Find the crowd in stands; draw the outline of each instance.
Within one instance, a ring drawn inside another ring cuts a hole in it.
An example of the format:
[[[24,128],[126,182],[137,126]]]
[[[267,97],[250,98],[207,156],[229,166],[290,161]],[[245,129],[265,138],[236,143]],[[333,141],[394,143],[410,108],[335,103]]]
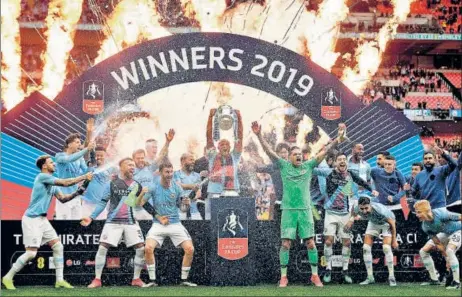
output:
[[[459,154],[462,150],[462,137],[459,135],[455,133],[449,134],[436,134],[435,136],[434,132],[432,136],[426,135],[422,135],[421,138],[424,144],[436,144],[440,147],[448,151],[455,152],[459,152]]]
[[[461,33],[462,15],[462,0],[427,0],[427,8],[433,12],[440,23],[443,30],[447,33]]]
[[[405,63],[399,63],[392,67],[386,72],[381,72],[365,89],[363,93],[363,99],[366,104],[382,98],[389,99],[396,101],[401,101],[410,92],[423,92],[427,93],[432,92],[448,92],[447,88],[443,84],[442,79],[434,71],[420,68],[416,68],[413,64]],[[383,86],[381,82],[382,79],[399,81],[399,86]]]

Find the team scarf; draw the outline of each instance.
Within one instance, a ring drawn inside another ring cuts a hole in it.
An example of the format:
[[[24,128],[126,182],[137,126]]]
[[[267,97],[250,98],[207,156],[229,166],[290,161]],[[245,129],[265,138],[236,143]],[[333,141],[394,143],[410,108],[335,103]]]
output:
[[[230,154],[227,156],[223,156],[220,154],[218,154],[215,159],[212,169],[210,181],[217,183],[222,183],[225,189],[235,189],[234,176],[234,169],[232,156]]]

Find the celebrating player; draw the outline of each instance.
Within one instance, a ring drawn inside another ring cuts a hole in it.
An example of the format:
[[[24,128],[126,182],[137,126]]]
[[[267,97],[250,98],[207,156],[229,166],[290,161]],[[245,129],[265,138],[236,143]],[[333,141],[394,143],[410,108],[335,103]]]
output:
[[[412,194],[414,198],[420,200],[424,199],[429,201],[432,209],[441,208],[446,206],[446,180],[452,171],[457,168],[457,163],[439,147],[435,145],[434,148],[435,154],[434,152],[424,152],[424,164],[425,170],[418,173],[412,186]],[[447,165],[437,167],[435,166],[436,162],[435,153],[437,154],[441,155],[441,157],[447,161]]]
[[[96,163],[94,167],[90,167],[89,171],[93,172],[94,174],[93,178],[88,187],[85,193],[82,197],[82,217],[90,216],[99,203],[103,197],[105,187],[109,183],[111,178],[117,171],[115,167],[110,167],[106,166],[106,150],[102,147],[95,147],[95,155]],[[102,213],[95,219],[102,220],[106,218],[107,214],[106,208]]]
[[[334,243],[334,238],[337,234],[342,239],[343,245],[342,249],[343,265],[343,277],[345,282],[351,284],[352,280],[348,273],[348,268],[351,251],[350,233],[343,230],[349,219],[349,206],[350,200],[353,195],[353,184],[357,184],[372,192],[376,197],[379,193],[373,190],[367,182],[363,180],[353,172],[348,170],[347,155],[340,152],[335,156],[335,169],[327,167],[313,169],[316,175],[326,177],[326,190],[327,198],[324,204],[324,208],[326,212],[324,224],[324,234],[325,238],[324,253],[327,263],[327,268],[323,280],[327,283],[331,281],[331,259],[333,252],[332,246]]]
[[[382,204],[374,202],[371,202],[370,198],[362,195],[358,201],[358,205],[352,209],[350,221],[348,223],[345,227],[346,232],[350,230],[356,217],[358,214],[364,219],[369,221],[366,229],[363,248],[363,256],[367,271],[367,279],[359,285],[366,285],[376,283],[373,275],[372,254],[373,237],[383,236],[383,250],[387,267],[389,272],[389,282],[390,286],[397,286],[394,274],[394,268],[392,248],[398,248],[398,244],[396,238],[396,224],[395,217],[392,211]]]
[[[184,191],[184,195],[189,196],[194,191],[197,195],[193,198],[201,196],[200,186],[201,178],[200,174],[193,171],[194,167],[195,159],[193,155],[189,153],[186,153],[181,156],[181,169],[174,172],[174,181],[180,185]],[[192,201],[186,212],[180,212],[180,220],[203,220],[199,212],[196,201]]]
[[[30,203],[22,219],[23,240],[26,250],[16,261],[8,273],[3,277],[2,282],[8,290],[14,290],[13,277],[17,273],[30,261],[36,257],[39,247],[45,244],[49,245],[53,251],[53,259],[56,269],[56,288],[73,288],[68,282],[63,279],[63,246],[56,232],[46,217],[53,196],[63,203],[73,200],[84,192],[85,188],[81,187],[72,193],[68,194],[63,194],[58,187],[70,187],[82,181],[92,179],[93,174],[89,173],[74,178],[62,179],[58,179],[52,175],[55,171],[55,165],[50,156],[45,155],[39,157],[36,161],[36,165],[41,171],[35,178],[32,191]]]
[[[422,200],[415,203],[416,215],[421,222],[423,231],[428,234],[431,238],[420,251],[421,258],[427,270],[429,271],[431,280],[429,285],[439,285],[438,279],[433,260],[430,255],[431,250],[436,247],[444,256],[452,271],[454,280],[446,289],[456,289],[460,290],[460,285],[459,262],[456,253],[459,249],[461,245],[461,225],[462,215],[450,212],[444,208],[432,209],[428,200]]]
[[[102,287],[101,275],[106,262],[106,256],[109,248],[118,246],[123,235],[126,247],[134,247],[135,251],[134,266],[134,276],[131,285],[139,287],[145,287],[150,285],[144,284],[140,277],[141,270],[144,266],[144,238],[141,230],[135,219],[133,207],[136,201],[134,196],[142,197],[147,190],[142,188],[140,184],[133,180],[135,168],[135,162],[130,158],[124,158],[119,162],[120,172],[119,177],[107,184],[102,199],[90,217],[86,217],[82,219],[81,225],[88,226],[91,222],[97,218],[109,201],[109,207],[107,219],[101,234],[99,247],[95,259],[95,278],[87,288],[93,288]],[[130,199],[134,201],[130,207]]]
[[[385,205],[396,204],[400,201],[400,198],[405,196],[406,192],[411,187],[406,182],[405,178],[400,171],[396,169],[396,162],[395,158],[391,155],[386,155],[383,160],[383,168],[379,167],[376,167],[371,170],[371,176],[374,182],[375,187],[379,194],[377,201],[380,203]]]
[[[157,158],[149,162],[151,163],[146,162],[146,153],[143,149],[139,149],[132,153],[132,157],[134,161],[136,166],[134,176],[134,180],[140,183],[143,187],[147,187],[151,185],[159,177],[153,174],[158,168],[163,159],[167,158],[170,144],[174,138],[175,133],[174,129],[170,129],[168,133],[165,133],[166,142],[157,157],[157,151],[156,154]],[[151,220],[152,216],[144,209],[140,207],[135,207],[135,218],[138,220]]]
[[[145,256],[150,280],[150,285],[156,285],[156,273],[154,252],[155,248],[162,245],[166,237],[170,238],[176,247],[181,246],[184,251],[181,273],[181,285],[188,286],[198,286],[188,280],[190,270],[193,258],[194,248],[191,238],[188,232],[182,224],[179,217],[179,213],[181,205],[190,205],[190,199],[185,196],[181,187],[173,181],[173,167],[171,163],[166,160],[159,167],[161,177],[160,182],[153,184],[146,195],[137,197],[137,205],[141,206],[149,204],[150,199],[156,211],[156,213],[153,219],[153,224],[147,235]]]
[[[280,287],[286,287],[288,283],[287,274],[287,267],[289,260],[289,252],[292,240],[296,239],[297,230],[300,238],[306,240],[306,244],[308,251],[308,256],[312,271],[311,281],[315,286],[319,287],[323,286],[318,274],[318,253],[313,239],[314,235],[314,221],[311,207],[310,186],[313,169],[324,159],[326,152],[339,142],[343,141],[345,136],[346,128],[344,124],[339,124],[338,138],[328,145],[313,159],[302,163],[302,153],[299,147],[292,147],[289,152],[289,158],[290,162],[279,157],[270,147],[263,138],[261,131],[261,126],[256,122],[252,122],[252,130],[257,136],[265,151],[273,160],[277,160],[281,171],[281,177],[283,181],[283,192],[281,226],[281,235],[282,243],[280,251],[281,277],[279,284]]]
[[[65,139],[64,151],[56,154],[56,169],[58,178],[74,178],[88,171],[87,165],[84,159],[85,155],[95,148],[95,143],[90,141],[94,128],[94,119],[90,118],[87,122],[86,148],[81,149],[82,144],[81,141],[80,134],[76,133],[71,134]],[[70,203],[64,204],[58,201],[56,203],[56,213],[55,220],[80,220],[82,217],[82,204],[81,197],[78,197]],[[76,191],[78,186],[76,185],[72,187],[64,187],[60,189],[63,193],[68,194]]]

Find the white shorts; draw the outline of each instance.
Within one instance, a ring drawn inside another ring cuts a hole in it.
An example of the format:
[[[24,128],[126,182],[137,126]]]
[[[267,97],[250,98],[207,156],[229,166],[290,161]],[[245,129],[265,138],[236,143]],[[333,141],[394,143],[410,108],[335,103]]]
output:
[[[98,203],[93,203],[83,200],[82,201],[82,217],[90,217],[93,212],[98,205]],[[97,220],[106,220],[107,216],[107,209],[106,207],[96,219]]]
[[[25,247],[35,247],[39,248],[40,246],[45,244],[55,239],[59,239],[58,235],[46,217],[41,217],[31,218],[26,216],[22,216],[23,243]]]
[[[187,213],[185,212],[181,212],[180,210],[180,220],[198,220],[202,220],[202,217],[199,212],[195,213],[191,213],[191,218],[189,219],[187,217]]]
[[[132,210],[134,210],[134,214],[135,218],[137,221],[144,220],[148,220],[152,221],[153,219],[152,215],[147,212],[143,207],[136,207]]]
[[[327,236],[334,236],[338,234],[339,237],[343,239],[349,239],[350,237],[350,233],[345,233],[343,229],[346,224],[348,223],[350,216],[348,213],[343,215],[336,214],[330,213],[326,211],[324,222],[324,235]]]
[[[445,233],[439,233],[436,235],[445,247],[449,244],[456,246],[456,251],[460,250],[462,238],[462,234],[461,230],[459,230],[449,235]],[[428,244],[432,246],[436,246],[431,238],[426,244]]]
[[[183,242],[187,240],[192,240],[188,232],[184,226],[180,223],[171,224],[165,225],[158,223],[153,223],[153,224],[149,231],[147,235],[147,239],[152,239],[156,241],[161,247],[165,238],[168,237],[172,240],[173,244],[177,247]]]
[[[55,220],[81,220],[82,218],[82,200],[80,196],[66,203],[62,203],[58,200],[56,200],[55,215]]]
[[[390,237],[392,236],[391,232],[391,228],[389,224],[388,223],[382,224],[375,224],[369,221],[367,227],[365,234],[368,235],[375,236],[373,237],[378,237],[381,235],[384,237]]]
[[[117,247],[123,237],[126,247],[130,247],[140,243],[144,243],[144,237],[140,227],[137,223],[130,225],[126,224],[122,224],[106,223],[103,228],[100,239],[100,242],[108,244],[112,246]]]

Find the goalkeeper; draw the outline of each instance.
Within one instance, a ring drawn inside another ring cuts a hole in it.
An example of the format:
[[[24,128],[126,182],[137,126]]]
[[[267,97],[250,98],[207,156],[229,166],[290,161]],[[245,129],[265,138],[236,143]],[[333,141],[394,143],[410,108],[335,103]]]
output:
[[[123,235],[126,246],[135,248],[134,269],[134,276],[131,285],[138,287],[149,287],[140,278],[140,274],[145,264],[144,257],[144,237],[140,228],[136,220],[135,220],[133,207],[135,206],[137,197],[141,197],[147,192],[147,188],[142,188],[140,184],[133,180],[135,169],[135,164],[132,158],[124,158],[119,162],[120,172],[118,177],[107,185],[103,198],[90,217],[86,217],[82,219],[81,225],[88,226],[103,210],[109,201],[109,208],[106,222],[100,237],[100,244],[95,259],[95,278],[88,287],[93,288],[102,287],[101,275],[106,262],[106,255],[110,247],[117,247]],[[154,210],[150,204],[146,204],[145,209],[154,216],[155,214]]]
[[[310,184],[313,170],[324,158],[328,151],[345,138],[346,127],[343,123],[339,125],[337,139],[333,141],[321,150],[314,159],[304,162],[303,161],[301,149],[295,146],[291,147],[289,151],[289,161],[279,158],[263,138],[261,132],[261,126],[256,122],[252,122],[252,130],[257,136],[265,152],[274,160],[278,160],[278,164],[281,171],[281,176],[283,183],[282,216],[281,219],[281,238],[282,242],[280,252],[281,278],[279,283],[279,287],[286,287],[288,283],[287,274],[287,267],[289,260],[289,252],[291,245],[291,240],[295,240],[297,233],[301,239],[305,240],[308,251],[308,257],[311,267],[312,272],[311,281],[315,286],[319,287],[323,286],[318,274],[318,253],[315,244],[314,237],[315,235],[310,193]]]

